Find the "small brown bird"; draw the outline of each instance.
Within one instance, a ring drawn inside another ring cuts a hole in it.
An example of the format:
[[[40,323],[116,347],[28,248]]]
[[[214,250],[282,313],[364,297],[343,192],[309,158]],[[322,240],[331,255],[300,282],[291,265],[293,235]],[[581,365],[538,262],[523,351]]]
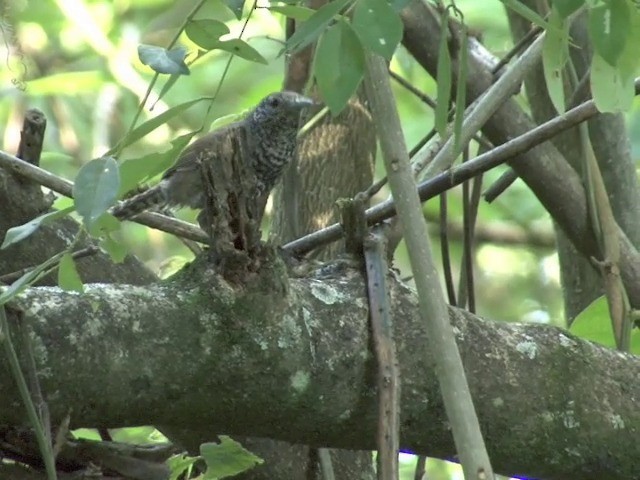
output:
[[[158,185],[127,200],[114,208],[112,214],[121,219],[130,218],[152,207],[167,206],[187,206],[197,209],[204,208],[206,196],[206,185],[203,179],[203,168],[210,168],[214,179],[219,170],[230,166],[229,161],[234,155],[242,153],[245,163],[256,176],[256,197],[267,197],[295,153],[300,110],[315,104],[313,100],[294,92],[284,91],[268,95],[242,120],[208,133],[187,147],[180,155],[175,165],[166,171]]]

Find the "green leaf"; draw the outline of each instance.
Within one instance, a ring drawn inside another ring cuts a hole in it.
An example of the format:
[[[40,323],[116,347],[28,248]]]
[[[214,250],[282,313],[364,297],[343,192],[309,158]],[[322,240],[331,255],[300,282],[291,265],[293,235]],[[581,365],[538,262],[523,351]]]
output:
[[[571,325],[569,331],[574,334],[580,337],[600,344],[615,349],[616,345],[611,323],[606,296],[601,296],[595,300],[581,312],[580,312]],[[631,344],[630,351],[635,354],[640,354],[640,330],[633,329],[631,335]]]
[[[80,292],[84,291],[83,283],[77,271],[74,259],[72,258],[71,254],[67,253],[63,255],[58,268],[58,284],[60,288],[66,291],[76,291]]]
[[[585,4],[585,0],[553,0],[553,8],[559,15],[563,19],[565,19]]]
[[[215,48],[223,50],[250,61],[263,64],[267,64],[268,63],[264,57],[255,49],[246,42],[238,38],[233,39],[222,41],[218,41]]]
[[[466,106],[466,91],[468,68],[467,70],[468,60],[468,32],[465,26],[464,33],[461,37],[460,54],[458,65],[458,78],[455,103],[454,126],[453,130],[454,138],[454,148],[456,152],[461,152],[461,144],[462,128]]]
[[[90,228],[93,223],[115,203],[119,191],[120,179],[117,163],[113,157],[102,157],[90,161],[81,168],[76,177],[73,189],[73,194],[76,210],[82,218],[86,226]]]
[[[242,447],[239,443],[226,436],[220,435],[220,444],[214,443],[205,443],[200,446],[200,452],[207,464],[207,471],[205,475],[205,479],[222,478],[233,476],[254,467],[255,465],[262,464],[263,460]]]
[[[347,22],[342,19],[327,30],[321,38],[318,44],[314,61],[314,74],[323,98],[334,116],[339,114],[346,105],[350,97],[356,90],[364,75],[365,60],[363,48],[356,34]]]
[[[114,216],[107,212],[101,215],[91,226],[89,230],[90,235],[95,238],[99,238],[110,233],[120,230],[121,222]]]
[[[10,228],[6,234],[0,249],[4,249],[23,240],[35,232],[41,226],[63,217],[71,213],[74,209],[72,206],[67,208],[46,213],[22,225]]]
[[[171,50],[167,50],[164,48],[151,45],[146,45],[142,44],[138,46],[138,55],[140,60],[143,64],[148,66],[158,73],[165,74],[175,74],[190,75],[189,69],[185,63],[186,51],[183,47],[177,47]]]
[[[155,106],[166,94],[173,87],[177,81],[181,76],[180,74],[171,74],[163,86],[158,96],[156,101],[150,108],[150,110],[153,110]]]
[[[349,4],[351,0],[335,0],[326,4],[315,12],[310,18],[299,26],[291,37],[286,41],[285,50],[291,53],[303,48],[317,39],[334,18],[345,6]]]
[[[109,255],[112,260],[116,263],[120,263],[124,261],[128,252],[125,246],[113,239],[112,236],[107,234],[103,238],[100,242],[100,247],[106,251]]]
[[[165,124],[171,119],[180,114],[194,105],[204,100],[211,100],[205,97],[189,101],[171,108],[155,117],[145,122],[137,127],[123,138],[118,145],[107,152],[106,155],[110,155],[119,149],[121,150],[142,138],[160,126]]]
[[[548,31],[550,26],[538,13],[528,7],[519,0],[501,0],[506,6],[514,11],[527,20],[534,24],[543,28]]]
[[[633,78],[640,67],[640,55],[638,55],[638,45],[640,45],[640,7],[638,8],[631,9],[629,35],[625,47],[617,61],[617,66],[622,78]]]
[[[119,197],[130,191],[139,184],[152,178],[168,169],[175,161],[177,157],[190,141],[197,132],[190,132],[179,137],[171,141],[172,147],[164,152],[158,153],[153,153],[134,159],[127,160],[121,163],[120,168],[121,186],[119,192]]]
[[[245,1],[246,0],[224,0],[224,2],[227,6],[233,13],[235,15],[236,19],[240,20],[242,17],[243,9]]]
[[[448,121],[448,114],[451,96],[452,77],[451,66],[451,59],[448,44],[448,29],[443,28],[440,32],[437,69],[437,100],[435,112],[435,128],[441,138],[445,138]],[[441,15],[441,25],[447,25],[449,17],[449,9],[444,9]]]
[[[66,252],[62,252],[55,255],[26,273],[14,282],[6,289],[0,293],[0,306],[5,304],[20,293],[28,286],[38,280],[43,273],[58,262]]]
[[[355,8],[352,22],[352,26],[360,38],[365,47],[389,60],[391,59],[402,37],[403,27],[402,22],[398,15],[386,0],[359,0]]]
[[[590,36],[594,46],[595,52],[601,56],[604,60],[612,66],[616,65],[618,59],[624,48],[630,33],[630,13],[626,0],[610,0],[610,1],[589,10],[589,19],[588,23]]]
[[[295,5],[285,5],[283,6],[271,6],[267,8],[272,12],[279,13],[287,17],[300,21],[305,21],[309,19],[315,12],[313,9],[306,7]]]
[[[591,87],[592,93],[596,106],[600,112],[608,112],[612,113],[617,112],[626,111],[631,107],[635,93],[634,80],[633,75],[622,76],[621,69],[612,66],[595,52],[592,59],[591,72]]]
[[[565,99],[563,79],[563,71],[568,58],[568,52],[569,38],[568,31],[569,25],[567,21],[562,20],[556,11],[552,11],[548,20],[558,28],[547,31],[544,39],[542,55],[543,70],[547,88],[550,98],[557,112],[561,114],[565,112],[565,108],[566,104]]]
[[[205,50],[213,50],[219,42],[220,36],[230,33],[228,26],[223,22],[211,19],[203,19],[201,20],[191,20],[187,25],[185,29],[186,36],[196,44]]]
[[[574,320],[569,330],[572,333],[585,339],[596,342],[609,347],[615,348],[615,341],[611,325],[606,297],[602,296],[595,300],[579,314]]]
[[[169,480],[177,480],[186,470],[191,468],[201,457],[197,456],[189,456],[182,454],[177,454],[179,455],[174,455],[169,458],[165,462],[169,468],[171,473]]]

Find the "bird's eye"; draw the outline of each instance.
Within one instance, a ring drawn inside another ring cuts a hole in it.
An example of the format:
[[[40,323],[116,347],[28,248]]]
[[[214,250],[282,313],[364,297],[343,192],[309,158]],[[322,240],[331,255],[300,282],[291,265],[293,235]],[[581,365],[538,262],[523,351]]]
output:
[[[280,99],[278,97],[274,97],[270,99],[269,102],[270,107],[275,108],[279,107],[281,102],[280,103]]]

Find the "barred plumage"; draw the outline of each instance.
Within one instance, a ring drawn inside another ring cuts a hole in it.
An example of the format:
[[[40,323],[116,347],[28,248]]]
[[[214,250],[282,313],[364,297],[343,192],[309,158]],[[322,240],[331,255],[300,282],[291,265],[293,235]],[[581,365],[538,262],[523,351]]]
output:
[[[205,184],[202,178],[202,162],[208,162],[214,175],[217,169],[226,168],[225,161],[238,153],[239,145],[243,146],[246,165],[250,166],[254,173],[258,184],[257,191],[250,195],[256,198],[266,197],[277,182],[286,166],[291,160],[295,152],[300,110],[314,104],[312,100],[294,92],[283,91],[271,94],[263,99],[245,119],[209,133],[193,143],[182,152],[175,165],[166,172],[158,185],[127,200],[113,209],[112,214],[121,219],[130,218],[152,207],[161,206],[188,206],[194,208],[203,209],[205,201]]]

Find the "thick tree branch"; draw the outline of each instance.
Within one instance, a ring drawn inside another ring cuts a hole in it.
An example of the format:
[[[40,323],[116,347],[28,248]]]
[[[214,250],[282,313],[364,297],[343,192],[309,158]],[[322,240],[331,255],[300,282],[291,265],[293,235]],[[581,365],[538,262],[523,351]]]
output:
[[[365,286],[359,273],[339,262],[320,268],[307,278],[286,278],[279,268],[261,273],[244,287],[232,286],[196,263],[181,276],[149,287],[89,285],[84,296],[49,288],[28,289],[11,307],[21,309],[31,329],[41,383],[54,422],[72,410],[72,427],[84,425],[111,427],[144,424],[156,424],[235,434],[266,436],[287,441],[353,449],[375,447],[376,399],[375,363],[370,350]],[[640,398],[640,359],[579,340],[554,327],[490,322],[452,308],[450,313],[492,462],[498,472],[546,478],[625,479],[635,478],[640,414],[635,399]],[[401,448],[449,459],[455,451],[432,367],[422,322],[418,318],[415,295],[393,277],[389,277],[402,382]],[[0,410],[0,423],[15,424],[23,421],[23,411],[3,357],[0,361],[0,404],[12,407]]]

